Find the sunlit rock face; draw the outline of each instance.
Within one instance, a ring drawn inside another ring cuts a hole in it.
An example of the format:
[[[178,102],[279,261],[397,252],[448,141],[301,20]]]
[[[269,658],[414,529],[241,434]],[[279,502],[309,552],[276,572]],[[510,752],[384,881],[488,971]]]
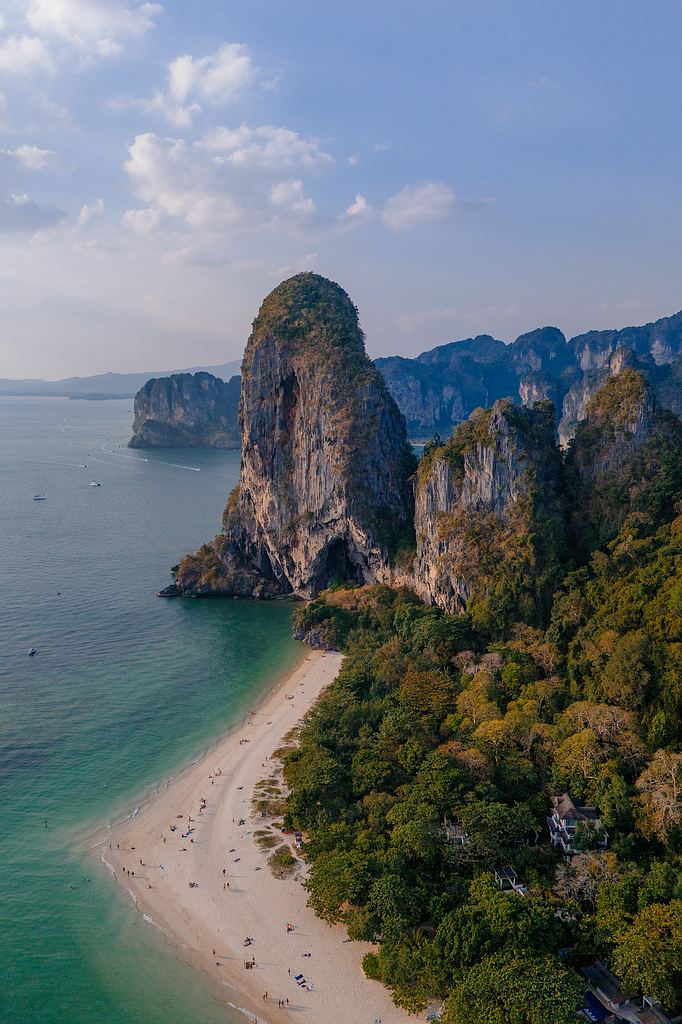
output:
[[[413,538],[412,474],[416,465],[407,441],[405,423],[378,370],[367,357],[355,307],[341,287],[317,275],[304,272],[282,283],[263,301],[246,348],[242,370],[240,409],[242,460],[239,484],[227,501],[222,535],[179,564],[175,584],[181,593],[200,595],[218,593],[260,597],[313,596],[336,579],[371,583],[391,577],[391,557]]]

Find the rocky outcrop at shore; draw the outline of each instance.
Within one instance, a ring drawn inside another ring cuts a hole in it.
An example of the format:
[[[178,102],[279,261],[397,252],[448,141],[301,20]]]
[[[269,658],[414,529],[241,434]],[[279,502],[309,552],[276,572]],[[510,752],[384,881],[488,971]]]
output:
[[[241,387],[242,462],[239,483],[228,499],[221,535],[181,561],[174,580],[179,591],[186,595],[226,594],[258,597],[313,596],[336,579],[369,582],[391,577],[391,562],[400,548],[413,542],[413,497],[410,479],[416,464],[406,439],[405,423],[378,370],[367,357],[355,307],[343,288],[317,275],[304,272],[280,284],[263,302],[245,351]]]
[[[226,382],[206,372],[172,374],[168,377],[151,379],[135,394],[133,434],[128,446],[135,448],[162,447],[207,447],[233,449],[240,446],[238,411],[240,380],[238,375]]]

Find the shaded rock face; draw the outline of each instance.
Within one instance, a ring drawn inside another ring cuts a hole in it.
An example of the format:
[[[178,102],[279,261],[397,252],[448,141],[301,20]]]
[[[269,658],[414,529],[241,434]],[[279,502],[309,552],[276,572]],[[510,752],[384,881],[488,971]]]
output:
[[[682,407],[682,374],[668,372],[671,365],[682,360],[682,312],[647,325],[610,331],[593,331],[567,340],[556,327],[545,327],[521,336],[509,345],[485,335],[439,346],[412,359],[396,357],[378,359],[376,363],[386,378],[390,391],[406,418],[410,437],[427,438],[435,432],[446,435],[477,407],[486,407],[507,396],[528,406],[542,399],[552,400],[558,412],[560,441],[564,446],[572,436],[589,398],[618,368],[619,353],[630,352],[631,364],[643,370],[654,387],[664,407],[676,410]]]
[[[415,502],[415,521],[417,548],[414,571],[415,587],[424,600],[438,605],[450,614],[463,611],[475,595],[486,600],[494,590],[501,596],[507,582],[515,587],[523,605],[525,588],[529,604],[538,597],[538,589],[550,585],[563,545],[563,519],[561,461],[554,439],[553,407],[545,401],[532,409],[520,408],[508,400],[498,402],[488,411],[478,410],[457,428],[447,444],[427,451],[418,469]]]
[[[239,448],[240,436],[238,421],[239,377],[235,376],[228,383],[206,372],[176,374],[163,378],[152,378],[135,395],[133,433],[129,446],[135,448],[160,447],[194,447]]]
[[[675,505],[682,493],[682,424],[676,416],[661,407],[651,386],[641,372],[628,368],[610,379],[587,402],[585,419],[578,426],[567,457],[567,471],[573,478],[574,499],[572,503],[571,532],[576,547],[584,553],[611,540],[629,518],[653,526],[672,517]]]
[[[256,597],[313,596],[335,579],[369,582],[390,578],[390,557],[413,537],[413,499],[410,478],[416,464],[406,440],[405,422],[378,371],[366,355],[355,307],[340,286],[308,272],[284,282],[264,300],[243,357],[241,395],[242,460],[239,484],[228,500],[220,537],[180,563],[175,584],[186,594],[222,593]]]

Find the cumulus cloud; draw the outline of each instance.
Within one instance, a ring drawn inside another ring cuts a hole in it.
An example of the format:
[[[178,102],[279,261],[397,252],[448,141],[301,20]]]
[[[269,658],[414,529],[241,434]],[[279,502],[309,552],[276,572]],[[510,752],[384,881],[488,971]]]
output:
[[[291,167],[314,168],[334,163],[332,156],[321,149],[317,139],[304,137],[290,129],[268,125],[253,127],[243,124],[235,129],[221,127],[208,134],[200,145],[213,155],[216,163],[226,163],[247,168],[287,168]]]
[[[0,72],[28,76],[38,72],[54,73],[55,67],[52,56],[42,39],[34,36],[22,35],[11,35],[0,41]]]
[[[2,155],[13,159],[24,168],[30,170],[47,170],[63,171],[73,169],[73,165],[69,164],[53,151],[28,144],[17,146],[14,150],[0,150]]]
[[[96,198],[91,204],[83,204],[79,211],[77,222],[79,227],[83,228],[98,222],[102,219],[105,207],[104,201],[100,198]]]
[[[119,54],[123,40],[139,38],[155,25],[155,17],[161,13],[163,7],[155,2],[131,3],[126,0],[28,0],[26,7],[26,20],[33,31],[40,37],[51,37],[85,53],[106,57]]]
[[[346,209],[343,214],[339,215],[338,220],[347,223],[357,223],[368,220],[374,211],[371,206],[363,195],[359,193],[357,193],[354,200]]]
[[[271,188],[269,195],[270,205],[300,215],[305,215],[314,212],[315,206],[313,199],[304,197],[304,187],[302,179],[279,182]]]
[[[186,127],[191,124],[193,116],[205,107],[224,107],[235,100],[256,74],[247,46],[236,43],[224,43],[215,53],[201,58],[184,55],[177,58],[168,65],[166,90],[156,90],[149,99],[134,99],[118,98],[108,104],[116,110],[134,106],[148,113],[160,115],[177,127]]]
[[[136,234],[141,235],[146,235],[151,233],[158,227],[162,220],[162,213],[159,209],[149,208],[142,209],[131,209],[125,212],[122,218],[122,223]]]
[[[25,194],[12,194],[0,202],[0,232],[25,232],[32,233],[54,225],[65,216],[64,212],[56,207],[51,205],[40,206],[29,196]]]
[[[130,146],[125,168],[135,197],[146,205],[146,210],[128,211],[123,222],[137,232],[168,218],[179,219],[191,228],[212,232],[286,222],[293,227],[302,223],[302,218],[315,210],[314,200],[306,195],[303,179],[285,175],[296,164],[303,170],[329,162],[330,158],[321,151],[316,141],[284,128],[242,126],[237,130],[220,129],[194,143],[149,133],[138,135]]]
[[[182,219],[191,227],[205,227],[224,228],[239,221],[241,211],[238,203],[234,200],[224,182],[216,175],[215,170],[199,151],[182,140],[161,138],[153,133],[147,133],[136,137],[129,149],[129,157],[124,166],[130,178],[135,196],[148,204],[149,208],[165,215]]]
[[[406,186],[399,192],[387,200],[383,213],[383,221],[390,228],[396,230],[410,229],[423,223],[440,220],[452,213],[457,201],[453,190],[446,184],[438,182],[429,182],[414,186]]]

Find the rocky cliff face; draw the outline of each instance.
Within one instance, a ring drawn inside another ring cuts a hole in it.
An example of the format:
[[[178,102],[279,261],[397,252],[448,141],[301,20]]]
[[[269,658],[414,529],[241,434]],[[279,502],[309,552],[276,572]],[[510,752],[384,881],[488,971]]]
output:
[[[564,396],[561,406],[561,416],[558,426],[559,445],[566,447],[575,433],[578,423],[586,417],[589,400],[604,384],[609,378],[620,373],[626,368],[634,368],[640,365],[632,349],[621,346],[608,355],[599,368],[586,370],[575,382]]]
[[[181,562],[175,577],[178,592],[194,595],[218,593],[260,597],[313,596],[336,578],[366,583],[389,578],[391,557],[413,538],[413,499],[410,478],[416,464],[406,441],[405,422],[378,371],[366,355],[355,307],[340,286],[309,272],[283,282],[263,301],[244,355],[241,390],[242,461],[239,484],[228,500],[221,536]]]
[[[478,406],[486,407],[505,396],[529,406],[541,399],[551,399],[558,412],[560,441],[564,445],[570,439],[591,395],[625,363],[623,353],[628,352],[630,361],[644,372],[654,387],[663,405],[674,410],[682,408],[682,374],[668,372],[671,365],[682,360],[682,312],[651,324],[614,331],[595,331],[567,340],[557,328],[547,327],[525,334],[509,345],[485,335],[439,346],[412,359],[397,357],[383,358],[376,361],[386,379],[391,392],[406,418],[410,437],[427,438],[435,432],[446,435]]]
[[[228,383],[206,372],[175,374],[168,377],[150,379],[135,396],[133,434],[128,446],[136,448],[157,447],[197,447],[238,448],[240,443],[238,419],[239,377],[233,377]]]
[[[467,609],[483,619],[494,610],[503,616],[511,612],[532,617],[534,607],[553,582],[563,544],[563,515],[560,455],[554,441],[554,421],[551,403],[540,403],[533,409],[517,407],[507,400],[498,402],[488,411],[478,410],[457,428],[446,445],[428,447],[418,469],[415,502],[417,549],[414,571],[415,586],[421,597],[452,614]]]
[[[641,372],[628,368],[610,378],[587,403],[585,419],[578,425],[568,454],[567,469],[573,493],[571,520],[573,542],[577,549],[585,551],[602,545],[612,538],[629,518],[652,527],[672,517],[675,505],[682,493],[682,422],[670,412],[662,409],[651,386]]]

